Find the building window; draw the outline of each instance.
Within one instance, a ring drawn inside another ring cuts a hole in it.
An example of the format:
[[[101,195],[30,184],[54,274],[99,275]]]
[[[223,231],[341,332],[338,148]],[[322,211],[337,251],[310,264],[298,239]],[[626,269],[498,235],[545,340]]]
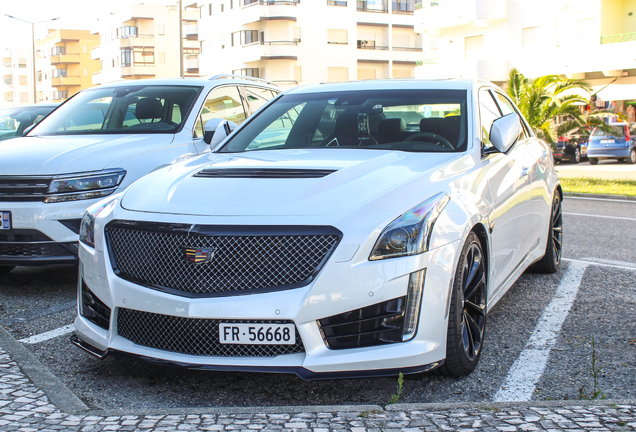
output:
[[[327,5],[330,6],[341,6],[346,7],[347,5],[347,1],[345,0],[327,0]]]
[[[230,0],[230,9],[233,9],[233,4],[234,0]]]
[[[66,50],[64,46],[56,46],[52,48],[50,54],[51,56],[58,55],[64,55],[66,54]]]
[[[231,46],[246,45],[255,43],[259,42],[259,32],[256,30],[245,30],[243,31],[235,32],[231,34]]]
[[[223,2],[221,5],[221,12],[224,12],[225,5]]]
[[[54,91],[52,94],[52,99],[55,100],[65,99],[68,98],[68,91],[64,90],[65,91]]]
[[[250,5],[253,4],[258,3],[259,0],[244,0],[244,6]]]
[[[124,26],[122,27],[117,29],[117,36],[120,38],[125,38],[136,37],[138,34],[137,27],[133,26]]]
[[[150,48],[135,48],[133,54],[133,60],[135,65],[155,65],[154,53],[154,49]]]
[[[12,77],[10,76],[7,77],[3,79],[5,80],[3,81],[5,85],[12,85],[13,83]]]
[[[124,67],[128,67],[132,66],[132,48],[122,48],[121,51],[121,66]]]
[[[83,74],[84,76],[88,76],[88,68],[84,67],[86,68],[83,68]]]
[[[259,71],[259,68],[244,68],[242,69],[237,69],[232,71],[232,74],[258,78],[260,77]]]
[[[328,29],[328,37],[327,44],[338,44],[343,45],[348,44],[348,30],[344,29]]]
[[[357,0],[357,10],[359,11],[381,13],[388,13],[388,6],[385,0]]]
[[[40,82],[42,81],[42,73],[40,70],[37,74],[37,81]]]
[[[415,0],[392,0],[392,11],[395,13],[403,13],[408,14],[412,13],[415,9]]]
[[[21,68],[26,68],[27,66],[26,62],[27,64],[26,58],[20,58],[18,61],[18,67]]]
[[[165,35],[165,24],[159,24],[158,27],[158,34],[161,35]]]
[[[86,54],[87,54],[87,45],[83,45],[83,53]]]
[[[20,76],[19,77],[19,84],[22,85],[27,85],[27,77],[22,75]]]
[[[165,64],[165,52],[161,52],[157,53],[159,54],[158,60],[159,64]]]
[[[65,68],[61,68],[63,69],[54,69],[52,75],[53,78],[62,77],[66,77],[67,75],[67,69]]]

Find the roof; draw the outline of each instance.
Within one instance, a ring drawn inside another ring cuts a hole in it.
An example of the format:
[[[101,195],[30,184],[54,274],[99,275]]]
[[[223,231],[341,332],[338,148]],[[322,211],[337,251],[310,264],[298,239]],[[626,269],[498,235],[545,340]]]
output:
[[[355,81],[332,83],[325,83],[298,87],[288,90],[286,94],[316,93],[334,91],[346,91],[387,90],[431,89],[466,90],[470,89],[476,84],[484,85],[488,84],[493,85],[486,81],[478,80],[456,79],[424,80],[418,79],[384,79],[380,80],[373,80]]]

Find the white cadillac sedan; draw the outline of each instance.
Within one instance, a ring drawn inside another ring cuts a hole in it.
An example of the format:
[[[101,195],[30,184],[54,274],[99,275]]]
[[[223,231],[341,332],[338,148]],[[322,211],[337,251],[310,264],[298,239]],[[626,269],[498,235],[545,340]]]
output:
[[[128,189],[89,208],[82,220],[80,238],[80,269],[75,344],[100,358],[110,355],[197,369],[294,373],[305,379],[417,373],[438,368],[443,375],[464,376],[476,368],[483,346],[487,312],[526,269],[549,273],[559,269],[562,246],[561,190],[548,146],[539,140],[507,96],[490,82],[461,80],[386,80],[317,85],[293,89],[272,100],[233,132],[231,122],[221,121],[212,138],[213,152],[159,170],[139,180]]]

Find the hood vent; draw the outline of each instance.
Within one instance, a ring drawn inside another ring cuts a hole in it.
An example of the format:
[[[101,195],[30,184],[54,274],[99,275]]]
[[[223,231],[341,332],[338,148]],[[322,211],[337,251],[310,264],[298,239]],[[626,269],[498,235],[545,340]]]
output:
[[[289,169],[267,168],[227,168],[223,169],[205,169],[195,174],[194,177],[215,178],[257,178],[280,179],[303,178],[322,178],[336,171],[337,170],[319,169]]]

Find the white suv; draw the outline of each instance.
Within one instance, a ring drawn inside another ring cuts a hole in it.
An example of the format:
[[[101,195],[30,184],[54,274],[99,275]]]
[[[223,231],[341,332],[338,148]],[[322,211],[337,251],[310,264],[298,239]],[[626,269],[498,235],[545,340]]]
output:
[[[223,119],[239,124],[263,105],[280,93],[281,89],[266,80],[228,75],[218,75],[209,79],[175,79],[127,81],[93,88],[78,93],[30,130],[24,138],[0,142],[0,220],[0,275],[9,272],[17,265],[73,264],[77,261],[78,239],[81,217],[86,208],[102,198],[124,189],[141,177],[160,168],[209,151],[209,144],[218,123]]]

